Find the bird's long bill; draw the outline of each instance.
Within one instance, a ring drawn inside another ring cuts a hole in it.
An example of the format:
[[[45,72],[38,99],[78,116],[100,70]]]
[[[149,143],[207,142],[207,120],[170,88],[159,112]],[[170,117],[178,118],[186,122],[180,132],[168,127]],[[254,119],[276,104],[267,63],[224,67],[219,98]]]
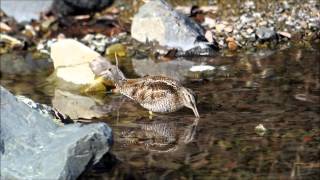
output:
[[[192,109],[194,113],[197,118],[200,118],[200,115],[199,114],[196,106],[195,106],[193,107],[192,108]]]

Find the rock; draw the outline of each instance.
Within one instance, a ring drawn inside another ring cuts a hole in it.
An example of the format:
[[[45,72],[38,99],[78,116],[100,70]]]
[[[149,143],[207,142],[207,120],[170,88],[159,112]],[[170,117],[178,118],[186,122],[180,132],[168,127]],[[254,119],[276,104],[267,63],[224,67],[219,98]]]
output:
[[[189,70],[192,72],[199,72],[208,71],[212,71],[216,68],[214,66],[208,65],[194,65],[196,66],[192,66]]]
[[[94,99],[86,96],[83,96],[66,91],[61,91],[63,90],[56,89],[54,94],[54,98],[52,100],[52,106],[57,109],[62,113],[67,115],[72,119],[88,119],[97,118],[101,117],[106,116],[113,110],[118,107],[111,103],[109,103],[105,105],[101,101],[100,103]],[[109,109],[111,110],[106,110]]]
[[[266,21],[262,21],[257,24],[260,26],[265,26],[269,23]]]
[[[84,43],[92,49],[99,52],[99,53],[104,54],[108,45],[114,44],[118,42],[120,42],[119,41],[118,37],[108,37],[104,35],[100,34],[88,34],[82,38],[81,41],[82,42]]]
[[[1,156],[1,179],[75,179],[88,167],[98,162],[101,157],[109,150],[112,143],[112,136],[111,129],[104,123],[98,123],[86,125],[76,124],[71,124],[60,127],[49,118],[44,116],[24,103],[17,100],[12,94],[2,87],[0,87],[1,95],[1,142],[0,146]]]
[[[191,61],[186,60],[182,58],[178,58],[178,59],[171,61],[165,62],[161,62],[157,63],[152,60],[148,59],[132,59],[132,63],[135,73],[142,77],[148,75],[164,75],[180,81],[184,81],[188,75],[189,70],[195,63]]]
[[[56,76],[59,78],[64,79],[62,80],[69,82],[67,83],[72,83],[78,85],[88,85],[94,82],[95,76],[92,72],[89,66],[89,64],[85,63],[86,64],[82,64],[74,66],[59,68],[56,71]]]
[[[21,0],[17,1],[7,0],[1,0],[0,2],[0,6],[3,11],[9,16],[10,16],[14,17],[16,21],[21,22],[25,21],[38,20],[40,16],[40,13],[49,10],[50,7],[53,0],[26,0],[28,1]]]
[[[216,20],[209,17],[205,17],[203,24],[204,26],[208,26],[210,29],[216,26]]]
[[[207,41],[204,36],[204,30],[197,24],[192,20],[184,15],[177,12],[168,4],[163,0],[152,1],[147,2],[140,8],[138,13],[134,17],[132,23],[131,30],[131,34],[133,38],[141,42],[155,41],[159,43],[159,45],[186,51],[197,47],[201,47],[203,49],[213,49]]]
[[[230,33],[233,31],[233,27],[232,26],[228,26],[225,28],[225,32]]]
[[[42,21],[40,25],[40,26],[43,32],[44,31],[48,31],[52,24],[54,24],[55,21],[56,23],[56,18],[54,17],[48,17],[48,18]]]
[[[106,55],[110,56],[115,57],[116,53],[117,55],[118,56],[122,57],[126,56],[127,52],[125,51],[127,51],[125,46],[121,44],[114,44],[110,46],[109,46],[106,51]]]
[[[0,36],[0,43],[2,42],[7,44],[11,47],[9,48],[22,47],[24,46],[24,43],[23,42],[19,40],[14,37],[4,34],[1,33]]]
[[[51,49],[51,58],[53,59],[54,65],[55,68],[62,67],[72,66],[80,64],[84,64],[89,62],[96,58],[96,57],[100,56],[99,54],[81,43],[75,40],[71,39],[62,39],[52,44]]]
[[[287,32],[283,31],[278,32],[279,35],[283,37],[285,37],[290,39],[291,38],[291,34]]]
[[[251,28],[249,28],[246,30],[247,34],[251,34],[255,31]]]
[[[244,4],[244,8],[249,9],[255,9],[255,3],[252,1],[246,1]]]
[[[16,98],[27,105],[31,108],[35,110],[42,115],[46,117],[48,117],[54,121],[59,125],[63,126],[65,124],[74,123],[74,121],[68,116],[59,112],[57,109],[53,108],[52,107],[45,104],[38,103],[29,98],[26,97],[21,95],[17,95]]]
[[[264,124],[260,124],[256,126],[255,129],[256,133],[261,136],[262,136],[266,133],[267,129],[262,125]]]
[[[223,24],[217,24],[215,27],[217,33],[222,33],[224,31],[225,27],[225,25]]]
[[[0,22],[0,31],[3,32],[11,32],[12,30],[12,28],[5,23],[4,22]]]
[[[26,54],[26,55],[10,53],[11,54],[4,54],[0,55],[0,60],[1,58],[0,65],[0,69],[1,73],[11,75],[34,75],[35,73],[44,72],[51,72],[53,69],[53,64],[49,60],[45,58],[35,59],[31,53]]]
[[[205,38],[209,41],[207,42],[214,43],[213,32],[211,30],[207,30],[205,34]]]
[[[37,35],[37,34],[33,26],[29,25],[25,25],[25,29],[22,31],[22,35],[23,34],[27,37],[31,39]]]
[[[263,27],[259,27],[258,29],[257,27],[256,34],[259,40],[268,40],[272,39],[276,37],[276,35],[275,31],[270,28]]]
[[[105,8],[109,6],[113,3],[113,0],[54,0],[51,10],[56,14],[62,17],[64,16],[73,15],[79,15],[88,14],[103,10]]]
[[[53,61],[56,72],[56,76],[68,82],[76,84],[84,85],[92,83],[94,80],[95,76],[91,69],[90,70],[89,64],[92,60],[100,56],[100,54],[90,49],[90,48],[75,40],[69,39],[63,39],[58,41],[51,46],[51,57]]]
[[[233,51],[237,49],[238,47],[237,43],[236,43],[234,38],[232,37],[228,37],[226,40],[228,44],[228,48]]]

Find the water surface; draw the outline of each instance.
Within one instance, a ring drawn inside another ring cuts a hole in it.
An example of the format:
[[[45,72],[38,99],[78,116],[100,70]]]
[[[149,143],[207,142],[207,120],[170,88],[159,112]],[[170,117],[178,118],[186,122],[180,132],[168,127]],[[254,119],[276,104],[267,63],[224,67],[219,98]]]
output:
[[[198,110],[201,116],[199,121],[195,120],[192,110],[186,108],[174,113],[166,114],[156,114],[150,121],[148,112],[144,109],[130,100],[114,94],[106,94],[100,99],[103,103],[112,106],[103,118],[92,120],[92,122],[102,121],[107,123],[113,128],[115,141],[111,153],[107,155],[97,167],[84,173],[80,179],[208,179],[216,178],[221,179],[317,179],[320,174],[320,127],[319,110],[320,84],[319,77],[320,61],[320,44],[315,44],[309,48],[293,47],[282,49],[230,54],[221,54],[216,57],[190,59],[197,64],[204,63],[215,66],[217,71],[208,75],[186,77],[185,86],[194,90],[198,96]],[[56,86],[46,82],[45,77],[37,75],[20,77],[3,75],[1,84],[16,94],[22,94],[42,103],[51,104]],[[136,77],[129,58],[121,62],[126,62],[122,67],[129,77]],[[259,132],[255,129],[260,123],[266,128],[266,132]]]

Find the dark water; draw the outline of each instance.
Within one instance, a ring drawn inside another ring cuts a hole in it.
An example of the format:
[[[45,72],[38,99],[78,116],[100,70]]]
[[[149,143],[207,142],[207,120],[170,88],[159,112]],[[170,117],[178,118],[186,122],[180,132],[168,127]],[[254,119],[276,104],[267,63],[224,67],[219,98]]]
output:
[[[198,109],[201,117],[199,121],[195,120],[193,113],[189,108],[170,114],[157,114],[150,120],[147,111],[128,99],[115,95],[108,94],[103,99],[103,103],[113,106],[104,118],[93,120],[107,122],[114,130],[114,145],[110,154],[106,155],[100,164],[82,175],[79,179],[237,179],[317,179],[320,175],[320,117],[319,113],[320,83],[319,79],[320,59],[320,44],[315,44],[310,48],[293,47],[285,49],[272,50],[263,50],[259,52],[232,54],[222,54],[214,58],[194,59],[197,63],[203,62],[225,70],[213,74],[207,75],[203,78],[188,77],[185,86],[194,90],[198,96]],[[8,77],[2,76],[1,84],[16,94],[23,94],[39,102],[50,104],[52,99],[55,86],[46,82],[43,76]],[[127,72],[132,72],[129,58],[123,69]],[[261,133],[255,129],[261,123],[267,130]]]

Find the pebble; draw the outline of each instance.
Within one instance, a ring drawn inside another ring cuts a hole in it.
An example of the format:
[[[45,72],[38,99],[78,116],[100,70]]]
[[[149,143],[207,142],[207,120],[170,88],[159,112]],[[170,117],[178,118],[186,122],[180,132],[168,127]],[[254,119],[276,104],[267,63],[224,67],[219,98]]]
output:
[[[108,37],[102,34],[88,34],[82,38],[81,41],[82,42],[84,43],[93,50],[97,51],[102,54],[104,53],[108,45],[115,43],[116,43],[120,40],[118,38],[114,37]]]
[[[12,30],[12,28],[5,23],[4,22],[0,22],[0,28],[1,32],[11,32]]]
[[[225,28],[225,32],[230,33],[233,31],[233,27],[232,26],[228,26]]]
[[[17,47],[21,47],[25,44],[23,42],[19,40],[14,37],[4,34],[0,34],[0,42],[8,43],[12,48]]]
[[[249,34],[251,34],[255,31],[251,28],[248,28],[246,32]]]
[[[213,43],[214,41],[213,35],[212,31],[208,30],[207,32],[206,30],[205,37],[208,41],[209,43]]]
[[[225,25],[223,24],[218,24],[215,26],[216,32],[220,33],[224,31],[225,27]]]
[[[215,69],[215,67],[208,65],[195,65],[197,66],[192,66],[189,70],[192,72],[200,72],[207,71],[211,71]]]
[[[235,39],[233,37],[229,37],[225,40],[228,42],[228,48],[233,51],[238,49],[236,48],[238,47],[236,41],[235,43]]]
[[[274,36],[275,38],[276,33],[275,35],[275,31],[270,28],[262,27],[261,27],[256,30],[256,34],[258,38],[258,39],[263,40],[268,40],[273,38]]]
[[[277,33],[282,36],[287,38],[291,38],[291,34],[287,32],[283,31],[281,31]]]
[[[260,124],[256,126],[255,129],[256,133],[261,136],[263,136],[267,130],[263,125],[264,124]]]

